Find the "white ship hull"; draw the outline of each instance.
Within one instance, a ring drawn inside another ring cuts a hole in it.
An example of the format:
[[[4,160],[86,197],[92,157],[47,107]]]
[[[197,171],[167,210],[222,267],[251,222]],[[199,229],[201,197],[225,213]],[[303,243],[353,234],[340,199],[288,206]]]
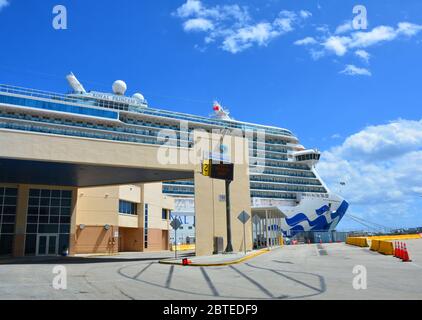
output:
[[[281,221],[281,228],[283,232],[287,233],[307,231],[333,231],[344,216],[349,206],[349,205],[345,200],[338,196],[333,194],[328,194],[328,198],[323,198],[307,197],[302,199],[297,206],[280,206],[279,208],[287,217]]]

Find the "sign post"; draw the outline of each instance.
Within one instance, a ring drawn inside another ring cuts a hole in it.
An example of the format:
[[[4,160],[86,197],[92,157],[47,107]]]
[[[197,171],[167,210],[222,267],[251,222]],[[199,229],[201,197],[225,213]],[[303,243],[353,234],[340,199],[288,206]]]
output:
[[[247,212],[243,211],[239,214],[238,219],[242,222],[243,226],[243,236],[244,252],[246,256],[246,239],[245,235],[246,233],[245,229],[245,225],[250,218],[249,214]]]
[[[179,229],[182,223],[181,224],[180,220],[175,217],[170,224],[175,231],[175,259],[177,259],[177,229]]]
[[[230,185],[231,181],[226,179],[225,183],[226,203],[226,214],[227,234],[227,246],[225,252],[229,253],[233,251],[231,233],[231,224],[230,205]]]

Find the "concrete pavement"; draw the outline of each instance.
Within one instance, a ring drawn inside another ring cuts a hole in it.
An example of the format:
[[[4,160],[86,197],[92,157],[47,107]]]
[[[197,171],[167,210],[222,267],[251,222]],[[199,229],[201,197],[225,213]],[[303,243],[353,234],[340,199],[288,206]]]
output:
[[[364,248],[353,247],[343,244],[333,244],[290,246],[284,247],[259,256],[240,264],[220,267],[189,267],[159,264],[159,260],[172,257],[172,253],[134,253],[108,257],[100,257],[40,260],[0,263],[0,299],[171,299],[364,299],[422,299],[422,240],[406,241],[413,263],[404,263],[390,256],[384,256]],[[53,267],[59,264],[65,266],[67,271],[67,290],[53,290],[52,283],[54,278]],[[359,264],[367,269],[367,290],[357,290],[353,289],[353,268]]]
[[[231,253],[217,254],[210,256],[193,256],[188,258],[188,266],[224,266],[241,263],[251,259],[265,253],[269,253],[270,249],[261,249],[259,250],[255,250],[245,253],[242,252],[238,253]],[[158,261],[163,264],[179,265],[183,265],[183,257],[179,257],[177,258],[165,259]]]

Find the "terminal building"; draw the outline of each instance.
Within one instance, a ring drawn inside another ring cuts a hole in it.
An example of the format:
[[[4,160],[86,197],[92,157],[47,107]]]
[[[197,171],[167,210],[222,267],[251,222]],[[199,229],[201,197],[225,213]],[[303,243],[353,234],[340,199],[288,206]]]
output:
[[[121,251],[154,251],[169,250],[171,243],[170,217],[189,217],[186,227],[192,226],[197,255],[211,254],[215,252],[215,238],[221,237],[227,242],[224,182],[212,180],[200,174],[202,160],[210,159],[235,163],[235,177],[231,187],[231,199],[233,246],[235,251],[255,248],[271,242],[277,244],[281,236],[294,232],[314,230],[325,231],[333,230],[346,212],[348,203],[331,192],[318,175],[315,166],[321,156],[317,150],[306,150],[293,133],[286,129],[242,122],[232,119],[220,104],[214,103],[214,115],[207,117],[151,108],[141,93],[135,93],[130,97],[126,96],[126,83],[117,80],[113,85],[113,93],[88,92],[71,73],[66,77],[73,91],[69,95],[0,84],[0,222],[0,256],[45,255],[99,253],[115,253]],[[237,214],[244,210],[257,218],[248,221],[246,243],[243,243],[243,226],[237,219]]]

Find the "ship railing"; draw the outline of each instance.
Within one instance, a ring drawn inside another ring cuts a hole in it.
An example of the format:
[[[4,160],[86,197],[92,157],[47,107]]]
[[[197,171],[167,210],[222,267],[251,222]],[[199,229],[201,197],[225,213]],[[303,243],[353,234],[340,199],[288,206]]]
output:
[[[58,93],[48,92],[50,91],[44,91],[15,86],[0,84],[0,92],[15,94],[30,97],[47,99],[57,101],[61,101],[80,104],[85,105],[92,105],[86,101],[79,99],[71,98],[66,95]]]

